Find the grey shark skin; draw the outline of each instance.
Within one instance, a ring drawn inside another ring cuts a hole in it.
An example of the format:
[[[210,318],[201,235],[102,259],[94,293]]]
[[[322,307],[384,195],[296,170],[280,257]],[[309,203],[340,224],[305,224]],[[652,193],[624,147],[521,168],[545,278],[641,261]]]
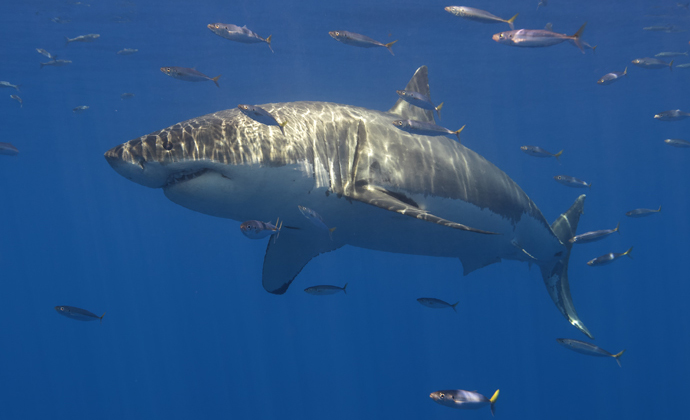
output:
[[[247,118],[236,108],[194,118],[116,146],[104,154],[107,161],[119,174],[132,181],[151,188],[160,188],[171,201],[195,211],[242,222],[250,219],[269,220],[278,214],[285,223],[298,228],[282,234],[279,241],[269,241],[264,260],[262,282],[267,292],[284,294],[292,281],[311,258],[347,245],[399,253],[460,258],[465,274],[505,258],[538,264],[550,295],[568,321],[592,338],[575,311],[568,286],[567,267],[571,244],[584,203],[584,194],[550,226],[535,204],[510,177],[481,156],[451,139],[415,135],[397,129],[391,122],[402,118],[433,122],[433,113],[400,100],[386,113],[353,106],[322,102],[296,102],[259,105],[280,121],[290,120],[282,135],[279,130]],[[300,214],[299,205],[313,209],[337,229],[330,238]],[[405,89],[430,96],[426,66],[419,68]]]

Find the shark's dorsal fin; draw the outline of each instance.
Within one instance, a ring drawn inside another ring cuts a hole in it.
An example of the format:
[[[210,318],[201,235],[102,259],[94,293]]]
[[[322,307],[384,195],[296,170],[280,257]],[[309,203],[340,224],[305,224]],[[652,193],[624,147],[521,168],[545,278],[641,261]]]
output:
[[[433,111],[423,109],[410,104],[402,99],[399,99],[395,104],[388,112],[397,116],[403,119],[409,119],[433,123],[434,121]],[[428,70],[426,66],[421,66],[415,73],[405,88],[405,90],[418,92],[425,95],[430,98],[430,90],[428,80]]]

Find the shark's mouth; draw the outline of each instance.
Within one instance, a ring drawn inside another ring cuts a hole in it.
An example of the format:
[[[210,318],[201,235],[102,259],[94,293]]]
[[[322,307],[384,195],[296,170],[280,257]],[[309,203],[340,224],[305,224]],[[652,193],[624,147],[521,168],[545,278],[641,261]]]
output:
[[[208,168],[204,168],[196,171],[187,171],[177,172],[169,176],[166,185],[162,188],[167,188],[196,178],[210,171]]]

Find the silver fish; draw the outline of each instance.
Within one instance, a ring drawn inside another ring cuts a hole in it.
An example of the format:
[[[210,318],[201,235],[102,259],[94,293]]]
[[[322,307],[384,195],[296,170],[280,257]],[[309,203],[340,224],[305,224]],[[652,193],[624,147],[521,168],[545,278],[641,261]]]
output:
[[[61,24],[65,24],[71,22],[71,20],[62,18],[60,17],[55,17],[51,19],[52,22]]]
[[[329,35],[338,41],[348,45],[366,48],[377,47],[386,47],[393,56],[394,54],[391,47],[398,41],[396,40],[386,44],[382,43],[364,35],[359,34],[346,31],[330,31]]]
[[[320,285],[308,287],[304,289],[305,292],[314,295],[329,295],[337,293],[341,291],[346,294],[346,288],[348,284],[347,282],[343,287],[341,287],[330,285]]]
[[[52,55],[52,54],[44,49],[40,48],[36,48],[36,50],[39,54],[43,55],[52,60],[56,59],[57,56]]]
[[[17,155],[19,152],[17,148],[11,144],[10,143],[0,142],[0,155],[4,155],[13,156]]]
[[[548,0],[539,0],[537,7],[537,11],[538,10],[540,6],[544,7],[548,5]]]
[[[598,241],[615,232],[619,232],[620,222],[615,229],[610,229],[594,231],[589,232],[578,235],[570,239],[569,242],[572,243],[582,244],[587,243]]]
[[[499,394],[499,390],[496,390],[492,397],[488,398],[483,395],[473,391],[459,390],[443,390],[430,393],[430,398],[439,404],[449,407],[459,409],[478,409],[490,405],[492,416],[495,412],[494,406]]]
[[[300,205],[298,205],[298,209],[302,214],[306,218],[314,225],[324,230],[328,231],[330,236],[336,229],[336,227],[330,228],[327,226],[323,219],[318,213],[311,209]]]
[[[245,26],[240,27],[233,24],[213,23],[206,26],[214,33],[226,39],[247,44],[263,42],[267,43],[271,52],[274,52],[271,45],[271,41],[272,35],[270,35],[265,39],[249,29]]]
[[[586,263],[590,266],[596,266],[607,265],[624,256],[629,256],[627,257],[632,258],[630,254],[633,248],[631,246],[628,250],[622,253],[613,253],[613,252],[605,254],[599,257],[592,259]]]
[[[287,121],[280,123],[267,111],[257,106],[253,105],[240,104],[238,107],[243,114],[256,121],[262,124],[270,126],[278,126],[284,135],[284,127],[287,123]]]
[[[193,68],[175,67],[162,67],[160,70],[165,74],[172,77],[177,79],[186,81],[197,82],[209,80],[214,82],[217,87],[219,87],[218,80],[221,76],[221,74],[213,78],[209,77]]]
[[[5,81],[0,81],[0,88],[13,88],[19,92],[20,91],[19,88],[20,85],[14,85],[9,82]]]
[[[420,108],[434,111],[435,109],[440,121],[440,111],[443,105],[443,102],[436,107],[429,97],[418,92],[403,90],[396,90],[397,94],[404,100],[409,103]]]
[[[621,368],[621,364],[619,359],[626,350],[623,350],[617,354],[613,354],[595,345],[585,342],[578,340],[558,338],[560,339],[555,340],[560,344],[576,352],[592,356],[605,357],[613,357]]]
[[[70,306],[56,306],[55,309],[58,313],[69,318],[81,321],[90,321],[99,320],[102,324],[102,320],[105,314],[105,311],[100,317],[94,314],[89,311],[79,308]]]
[[[553,176],[555,180],[560,183],[567,186],[577,188],[591,188],[591,184],[579,179],[570,176],[564,175]]]
[[[615,82],[621,78],[627,75],[627,67],[626,67],[623,72],[614,72],[608,73],[598,80],[597,83],[603,85],[607,85],[611,84]]]
[[[684,119],[690,117],[690,113],[684,112],[679,109],[671,110],[665,111],[655,115],[654,118],[663,121],[679,121]]]
[[[127,92],[120,95],[121,99],[129,99],[135,96],[133,93],[129,93]]]
[[[46,63],[40,63],[40,68],[42,68],[45,66],[63,66],[72,63],[72,61],[70,60],[57,59]]]
[[[690,68],[690,63],[686,63],[677,65],[676,64],[676,68]]]
[[[121,55],[131,55],[139,51],[138,50],[138,49],[125,48],[117,52],[116,54]]]
[[[539,157],[555,157],[558,161],[564,150],[562,150],[555,154],[553,154],[537,146],[521,146],[520,149],[527,154],[532,156]]]
[[[279,234],[282,226],[278,219],[275,225],[268,222],[264,222],[256,220],[250,220],[243,222],[240,226],[241,232],[247,237],[251,239],[261,239],[271,235]]]
[[[452,134],[458,138],[458,142],[460,142],[459,134],[465,127],[465,125],[459,129],[455,131],[450,130],[444,127],[431,123],[409,119],[407,120],[397,120],[393,122],[393,125],[400,130],[413,134],[431,136],[444,136]]]
[[[641,209],[637,209],[626,212],[626,216],[636,218],[645,217],[661,211],[661,205],[658,210],[639,208]]]
[[[11,98],[18,101],[20,105],[20,107],[23,107],[23,101],[19,96],[15,95],[10,95]]]
[[[575,34],[570,36],[565,34],[561,34],[541,29],[534,30],[528,29],[523,29],[498,33],[493,35],[492,39],[498,43],[511,46],[536,48],[537,47],[547,47],[561,43],[565,41],[570,41],[584,53],[584,47],[581,41],[581,36],[586,26],[585,22]]]
[[[442,300],[434,298],[418,298],[417,301],[421,304],[428,307],[438,309],[451,307],[455,312],[457,312],[456,308],[459,303],[459,301],[454,304],[450,304]]]
[[[99,38],[101,36],[98,34],[87,34],[85,35],[81,35],[71,39],[65,36],[65,45],[68,45],[69,43],[76,42],[92,42]]]
[[[90,106],[81,105],[83,106],[78,106],[72,109],[74,110],[71,110],[75,113],[81,113],[90,108],[88,107]]]
[[[678,148],[690,148],[690,142],[686,141],[687,140],[673,139],[667,139],[663,141],[665,142],[665,143]]]
[[[685,52],[662,52],[655,55],[655,57],[671,57],[688,56],[688,52],[687,51]]]
[[[642,29],[646,31],[657,32],[668,32],[674,29],[674,26],[670,25],[654,25],[656,26],[643,27]]]
[[[632,63],[637,66],[643,68],[652,69],[656,69],[668,67],[672,70],[673,60],[669,63],[663,61],[655,58],[646,57],[632,60]]]
[[[507,20],[494,15],[486,11],[474,8],[463,6],[449,6],[444,9],[450,13],[462,18],[484,23],[506,23],[510,26],[511,30],[514,30],[514,25],[513,23],[519,14],[516,14],[511,18]]]

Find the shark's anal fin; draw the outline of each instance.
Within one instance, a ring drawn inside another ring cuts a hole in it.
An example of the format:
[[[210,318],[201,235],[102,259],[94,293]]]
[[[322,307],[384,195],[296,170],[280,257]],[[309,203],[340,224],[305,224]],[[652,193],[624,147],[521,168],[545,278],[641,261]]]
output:
[[[474,228],[444,219],[427,212],[409,202],[405,202],[396,194],[381,188],[370,185],[360,185],[355,187],[355,193],[352,198],[358,201],[407,216],[460,230],[482,234],[493,235],[499,235],[499,233],[492,232]]]
[[[267,247],[263,266],[262,283],[265,290],[274,294],[284,294],[291,283],[309,261],[320,254],[334,250],[342,246],[329,239],[329,235],[315,233],[311,230],[290,230],[282,233],[279,241],[269,241]]]
[[[590,338],[594,338],[577,314],[571,296],[568,277],[568,262],[572,246],[569,240],[575,235],[580,216],[583,212],[584,201],[586,196],[582,194],[566,212],[561,215],[551,226],[552,230],[561,242],[566,246],[567,250],[566,254],[553,266],[549,267],[541,267],[542,275],[545,285],[549,294],[559,310],[570,323]]]

